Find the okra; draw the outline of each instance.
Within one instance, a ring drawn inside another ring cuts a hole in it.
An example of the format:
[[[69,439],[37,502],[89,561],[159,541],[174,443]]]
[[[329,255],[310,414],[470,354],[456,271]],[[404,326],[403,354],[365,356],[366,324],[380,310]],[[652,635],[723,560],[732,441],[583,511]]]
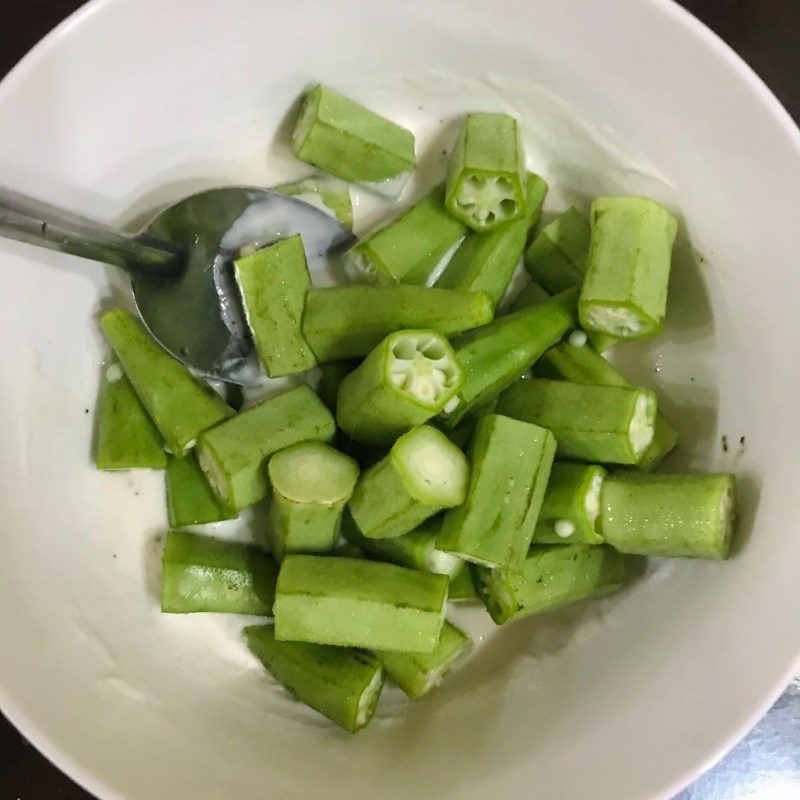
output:
[[[292,148],[296,157],[346,181],[368,184],[377,184],[409,174],[416,164],[413,133],[323,85],[316,85],[306,94],[292,136]]]
[[[335,422],[332,415],[308,386],[302,385],[266,400],[204,433],[198,441],[197,452],[200,465],[217,497],[229,510],[238,511],[264,498],[268,491],[267,473],[264,467],[268,458],[279,451],[304,440],[331,441],[335,432]]]
[[[517,295],[507,308],[507,313],[511,314],[515,312],[541,305],[551,299],[551,295],[540,285],[533,281],[529,281],[525,286]]]
[[[457,602],[467,602],[479,600],[478,594],[475,588],[474,573],[478,568],[474,565],[467,563],[461,571],[451,578],[448,593],[448,601]]]
[[[491,113],[471,113],[466,117],[449,162],[446,186],[446,205],[451,214],[476,231],[485,232],[504,222],[522,217],[528,208],[525,192],[526,173],[521,134],[518,122],[507,114]]]
[[[389,445],[405,432],[424,423],[447,407],[455,398],[464,381],[463,372],[447,339],[433,330],[406,330],[391,334],[369,354],[364,362],[344,379],[339,389],[336,415],[339,426],[353,438],[363,443],[376,446]]]
[[[385,680],[383,667],[378,658],[370,654],[352,649],[297,642],[276,640],[274,625],[246,627],[243,632],[248,647],[274,678],[298,699],[349,732],[354,733],[368,725],[372,718]]]
[[[280,640],[303,641],[330,645],[360,647],[377,650],[430,653],[436,646],[444,619],[449,581],[448,576],[408,569],[392,564],[344,558],[290,554],[284,559],[278,578],[274,608],[276,638]]]
[[[579,303],[580,322],[585,329],[628,339],[654,335],[661,330],[666,308],[672,249],[677,229],[676,219],[658,203],[643,197],[604,197],[595,199],[591,208],[591,242],[586,272]]]
[[[385,287],[369,286],[352,286],[312,289],[308,292],[303,323],[303,333],[319,362],[365,356],[390,333],[403,329],[432,328],[447,336],[486,324],[494,315],[490,296],[485,293],[402,285]]]
[[[348,183],[330,175],[318,174],[296,181],[273,186],[273,190],[285,195],[295,197],[323,211],[332,213],[343,226],[351,230],[353,226],[353,210]]]
[[[465,503],[446,513],[437,542],[437,548],[457,555],[471,562],[492,567],[511,567],[522,561],[530,546],[549,476],[556,448],[555,440],[550,432],[537,426],[491,413],[478,422],[470,447],[471,475]]]
[[[449,622],[445,622],[442,628],[439,640],[433,652],[428,654],[414,653],[384,652],[380,651],[376,653],[390,679],[407,695],[413,700],[417,700],[439,685],[446,674],[460,661],[464,658],[471,648],[472,643],[468,636]]]
[[[618,473],[606,479],[602,494],[601,531],[607,542],[621,552],[661,557],[684,557],[714,559],[726,559],[729,554],[735,519],[735,477],[729,474],[689,475],[646,475]]]
[[[306,294],[311,282],[302,241],[298,234],[277,242],[234,262],[234,271],[247,321],[252,333],[257,352],[268,376],[277,377],[307,371],[315,366],[316,359],[301,330]]]
[[[368,538],[393,538],[409,533],[438,512],[461,504],[465,499],[469,474],[469,465],[462,451],[447,439],[443,433],[429,426],[420,426],[401,436],[392,447],[388,455],[364,473],[358,483],[349,504],[350,512],[361,533]]]
[[[217,539],[183,531],[169,531],[162,562],[162,613],[216,612],[267,616],[272,615],[278,569],[276,562],[261,549],[251,545]]]
[[[105,313],[101,319],[101,326],[138,397],[163,438],[169,452],[180,453],[193,446],[200,433],[230,416],[234,413],[219,395],[192,375],[189,370],[169,355],[156,343],[132,313],[121,307]]]
[[[459,401],[455,409],[444,412],[441,418],[444,426],[451,430],[472,412],[491,401],[516,380],[549,348],[556,344],[575,323],[575,306],[576,294],[574,290],[560,294],[542,305],[499,318],[487,325],[467,333],[453,341],[456,356],[465,374],[464,382],[458,394]]]
[[[436,282],[437,287],[489,292],[496,306],[504,296],[524,249],[529,230],[536,223],[548,188],[546,182],[537,175],[530,173],[526,181],[527,211],[520,219],[504,223],[488,233],[468,233],[464,240]]]
[[[657,407],[655,395],[650,390],[626,386],[599,386],[541,379],[521,379],[502,394],[496,408],[499,413],[542,426],[552,431],[558,443],[557,453],[561,458],[584,460],[588,462],[638,465],[652,441]]]
[[[492,618],[498,625],[522,617],[554,610],[581,600],[606,596],[622,586],[626,578],[624,557],[610,547],[577,545],[535,545],[521,566],[512,570],[492,570],[479,567],[476,582],[478,591]]]
[[[316,389],[318,395],[329,410],[335,414],[339,388],[345,377],[357,367],[357,362],[352,360],[339,360],[319,365],[320,379]]]
[[[227,508],[218,500],[199,465],[196,453],[191,451],[181,455],[173,455],[169,457],[166,472],[166,489],[169,525],[174,528],[210,523],[234,518],[235,514]]]
[[[352,281],[361,282],[424,284],[437,266],[464,236],[466,229],[462,223],[447,213],[443,201],[442,189],[437,189],[387,224],[359,241],[343,255],[344,271]]]
[[[359,472],[358,464],[351,458],[320,442],[301,442],[274,455],[268,463],[268,475],[270,486],[270,539],[273,552],[279,561],[288,553],[322,553],[332,551],[338,540],[342,512],[353,491]]]
[[[590,243],[591,229],[585,217],[574,207],[570,207],[540,231],[525,253],[524,260],[525,266],[532,279],[539,284],[549,293],[555,294],[570,288],[580,287],[584,279]]]
[[[97,446],[95,461],[98,470],[123,470],[139,468],[162,469],[166,467],[166,456],[162,439],[119,364],[111,364],[106,371],[106,380],[101,399]]]
[[[532,542],[539,544],[601,544],[603,539],[599,532],[599,521],[602,487],[606,472],[601,466],[556,462],[552,468]]]

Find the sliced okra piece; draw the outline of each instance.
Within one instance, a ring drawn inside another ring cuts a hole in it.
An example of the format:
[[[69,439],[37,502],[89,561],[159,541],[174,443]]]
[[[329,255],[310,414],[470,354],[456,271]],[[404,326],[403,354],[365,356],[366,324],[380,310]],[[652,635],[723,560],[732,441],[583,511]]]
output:
[[[621,552],[658,557],[682,557],[712,559],[725,559],[729,555],[735,516],[735,477],[729,474],[689,475],[641,475],[633,473],[617,473],[606,479],[602,494],[601,531],[607,542]]]
[[[524,260],[525,266],[532,279],[550,293],[555,294],[570,288],[580,287],[584,279],[590,243],[591,230],[588,221],[576,208],[571,207],[541,229],[525,253]]]
[[[479,600],[479,596],[475,587],[475,572],[478,568],[475,565],[467,563],[462,570],[451,579],[448,594],[448,601],[457,602],[467,602]]]
[[[216,612],[268,616],[272,615],[278,569],[276,562],[266,553],[256,546],[213,538],[183,531],[169,531],[162,562],[162,613]]]
[[[379,562],[327,556],[289,555],[282,562],[278,579],[274,608],[276,639],[391,651],[431,653],[437,644],[446,609],[448,577]]]
[[[331,175],[317,174],[300,180],[286,183],[273,187],[273,191],[289,196],[295,197],[323,211],[332,213],[342,225],[351,230],[353,226],[353,210],[349,187],[347,183]]]
[[[198,440],[197,451],[199,463],[216,495],[225,506],[233,511],[238,511],[264,498],[268,491],[267,473],[264,467],[270,456],[292,445],[305,440],[330,441],[335,434],[335,422],[332,415],[308,386],[302,385],[265,400],[206,432]]]
[[[170,455],[166,471],[166,489],[169,525],[174,528],[210,523],[234,518],[235,514],[217,499],[200,466],[195,452],[191,451],[180,455]]]
[[[301,327],[306,295],[311,283],[301,236],[295,235],[258,250],[234,262],[234,271],[247,321],[261,361],[269,377],[278,377],[307,371],[315,366],[316,360],[310,346],[303,336]]]
[[[579,304],[581,324],[587,330],[627,339],[652,336],[661,330],[666,308],[672,249],[677,229],[676,219],[656,201],[641,197],[603,197],[595,199],[591,208],[591,244]]]
[[[469,465],[462,451],[452,443],[437,429],[423,425],[401,436],[393,446],[388,455],[361,476],[349,504],[351,514],[361,533],[367,538],[391,538],[407,534],[440,511],[460,505],[465,499],[469,474]]]
[[[270,523],[269,536],[273,552],[279,561],[288,553],[322,553],[332,551],[338,540],[342,512],[353,491],[359,472],[358,465],[352,458],[320,442],[307,441],[299,443],[276,454],[269,460],[267,469],[270,486]]]
[[[490,413],[478,422],[470,447],[471,475],[465,503],[446,513],[436,548],[455,554],[471,562],[491,567],[510,567],[522,561],[530,546],[549,476],[556,448],[555,440],[550,432],[538,426]]]
[[[123,470],[139,468],[154,469],[165,469],[167,462],[163,440],[119,364],[114,363],[107,368],[100,406],[97,447],[95,457],[97,470]]]
[[[403,329],[432,328],[447,336],[484,325],[494,317],[491,299],[487,293],[439,289],[408,285],[392,286],[349,286],[313,289],[308,292],[303,320],[303,333],[319,362],[364,357],[390,333]]]
[[[298,699],[349,732],[354,733],[368,725],[372,718],[385,680],[382,664],[376,656],[359,650],[276,639],[274,625],[249,626],[242,631],[248,647],[275,679]]]
[[[368,185],[379,190],[384,182],[408,176],[415,166],[414,136],[410,131],[383,117],[326,86],[316,85],[305,96],[292,136],[291,144],[294,153],[298,158],[346,181]]]
[[[511,314],[515,312],[541,305],[551,299],[552,295],[545,290],[542,286],[534,281],[529,281],[508,306],[506,313]]]
[[[232,415],[233,411],[218,394],[191,374],[189,370],[163,350],[131,312],[117,307],[101,317],[101,326],[137,395],[163,438],[169,452],[180,453],[193,446],[200,433]]]
[[[343,263],[346,275],[354,282],[424,284],[437,266],[464,236],[466,229],[462,223],[450,215],[444,207],[442,189],[436,189],[383,227],[363,238],[344,254]]]
[[[340,427],[353,438],[365,444],[377,446],[389,445],[405,432],[424,423],[457,400],[457,394],[463,382],[463,373],[452,348],[445,337],[433,330],[406,330],[391,334],[369,354],[364,362],[344,379],[339,389],[337,407],[337,421]]]
[[[623,556],[610,547],[576,545],[534,545],[523,563],[515,569],[507,570],[478,568],[476,579],[477,590],[492,618],[498,625],[522,617],[554,610],[581,600],[606,596],[622,586],[626,578],[626,569]]]
[[[582,460],[594,463],[638,465],[653,439],[657,405],[656,397],[651,391],[637,387],[623,386],[600,386],[542,379],[520,379],[501,395],[497,408],[499,413],[542,426],[552,431],[558,443],[557,453],[561,458]]]
[[[523,150],[521,133],[518,122],[508,115],[499,113],[473,113],[466,116],[449,162],[446,186],[446,205],[451,214],[476,231],[485,232],[505,222],[523,217],[527,210],[525,157]]]
[[[440,684],[445,675],[452,670],[454,666],[466,656],[472,647],[472,643],[468,636],[455,626],[446,621],[442,628],[439,640],[433,652],[427,654],[377,651],[376,655],[383,665],[388,677],[407,695],[414,700],[418,700]]]
[[[318,366],[320,378],[316,388],[317,394],[329,410],[335,414],[339,388],[345,377],[357,367],[357,360],[340,360],[325,363]]]

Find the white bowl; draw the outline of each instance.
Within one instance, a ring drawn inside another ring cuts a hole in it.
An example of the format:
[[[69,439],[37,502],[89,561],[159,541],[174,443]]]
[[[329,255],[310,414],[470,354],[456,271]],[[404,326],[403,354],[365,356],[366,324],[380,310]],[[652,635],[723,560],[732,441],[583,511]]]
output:
[[[657,568],[613,600],[497,629],[468,613],[467,623],[484,641],[468,664],[427,700],[411,707],[390,690],[371,729],[349,738],[288,699],[259,669],[238,641],[238,619],[162,617],[157,609],[159,541],[166,524],[160,476],[97,474],[89,459],[99,369],[106,352],[95,325],[98,311],[121,294],[123,279],[88,262],[1,242],[5,290],[0,296],[0,420],[0,706],[28,737],[63,769],[100,797],[133,800],[247,798],[526,798],[616,800],[669,797],[736,742],[767,708],[789,678],[800,649],[800,549],[798,545],[800,282],[796,248],[800,194],[800,135],[786,114],[753,73],[722,43],[678,7],[663,0],[526,0],[407,2],[280,0],[99,0],[83,9],[37,47],[0,87],[0,181],[112,222],[206,185],[265,182],[303,172],[279,142],[267,148],[304,85],[322,78],[408,123],[419,133],[422,179],[431,181],[457,112],[509,103],[526,124],[532,166],[552,181],[548,210],[603,192],[648,192],[671,204],[685,219],[676,263],[667,336],[627,352],[628,368],[659,389],[685,436],[676,467],[734,470],[741,478],[741,522],[736,553],[730,563],[675,563]]]

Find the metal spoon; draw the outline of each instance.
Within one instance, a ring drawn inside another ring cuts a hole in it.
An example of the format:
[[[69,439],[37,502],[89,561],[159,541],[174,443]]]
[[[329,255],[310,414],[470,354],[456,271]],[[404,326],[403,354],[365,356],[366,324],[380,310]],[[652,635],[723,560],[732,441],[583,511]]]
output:
[[[129,273],[138,310],[151,333],[171,355],[210,378],[243,385],[254,383],[261,375],[233,275],[232,262],[243,246],[261,246],[281,237],[300,234],[304,243],[310,270],[331,271],[331,256],[351,243],[352,234],[330,215],[300,200],[265,189],[242,187],[211,189],[186,198],[158,213],[139,235],[131,235],[0,186],[0,236],[118,266]]]

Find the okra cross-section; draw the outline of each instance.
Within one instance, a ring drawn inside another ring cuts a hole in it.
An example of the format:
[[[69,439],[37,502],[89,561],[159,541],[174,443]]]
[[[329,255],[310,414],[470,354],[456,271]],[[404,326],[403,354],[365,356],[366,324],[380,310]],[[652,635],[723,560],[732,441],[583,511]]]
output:
[[[446,186],[446,204],[449,212],[476,231],[487,231],[504,222],[522,217],[528,208],[525,190],[526,172],[521,133],[518,122],[508,115],[496,113],[473,113],[466,116],[449,163]]]
[[[726,559],[729,554],[735,519],[735,477],[729,474],[689,475],[646,475],[617,473],[606,480],[602,494],[601,531],[607,542],[621,552],[658,557],[683,557],[713,559]]]
[[[443,410],[454,400],[463,382],[463,373],[451,346],[445,337],[433,330],[407,330],[391,334],[369,354],[365,361],[342,381],[338,392],[337,419],[339,426],[353,438],[365,444],[378,446],[391,444],[402,434],[423,423]]]
[[[384,684],[384,671],[377,657],[359,650],[298,642],[276,640],[274,625],[246,627],[243,632],[248,647],[274,678],[297,698],[350,733],[354,733],[365,727],[371,720]]]
[[[504,392],[499,399],[497,409],[499,413],[542,426],[552,431],[558,443],[557,451],[560,457],[602,463],[638,465],[653,439],[657,405],[655,395],[649,390],[627,386],[597,386],[542,379],[521,379]]]
[[[311,284],[303,243],[299,235],[294,235],[237,260],[233,266],[247,321],[252,333],[257,351],[268,376],[275,377],[304,372],[314,367],[316,360],[310,346],[303,336],[301,328],[306,294]]]
[[[349,504],[351,514],[361,533],[368,538],[388,538],[401,536],[413,530],[426,520],[444,509],[460,505],[465,499],[469,474],[469,465],[462,451],[437,429],[427,426],[421,426],[401,436],[393,446],[387,456],[364,473],[358,483]]]
[[[174,359],[160,347],[131,312],[117,307],[101,317],[101,327],[117,356],[130,382],[150,417],[160,432],[169,452],[180,453],[193,446],[200,433],[235,413],[219,395],[192,375],[187,368]]]
[[[300,386],[266,400],[204,433],[198,441],[197,450],[200,465],[216,495],[229,510],[238,511],[264,498],[268,491],[267,473],[264,467],[268,458],[277,452],[304,440],[331,441],[335,432],[335,422],[332,415],[308,386]]]
[[[270,538],[273,552],[280,561],[288,553],[322,553],[332,551],[339,537],[341,514],[353,491],[359,472],[358,464],[351,458],[320,442],[302,442],[273,455],[268,464],[268,475],[270,486]]]
[[[235,513],[231,511],[217,498],[200,466],[195,452],[191,451],[181,455],[170,455],[166,471],[166,486],[168,517],[170,527],[177,528],[210,523],[235,518]]]
[[[290,555],[283,560],[278,579],[274,609],[276,638],[285,641],[298,641],[390,651],[430,653],[436,646],[444,619],[449,579],[445,576],[378,562],[328,556]]]
[[[591,245],[579,305],[581,324],[587,330],[627,339],[654,335],[661,330],[666,308],[672,250],[677,228],[676,219],[658,203],[644,197],[603,197],[595,199],[591,208]]]
[[[491,413],[478,421],[470,448],[471,477],[465,502],[446,514],[437,542],[437,548],[455,554],[469,561],[491,567],[510,567],[522,561],[529,548],[547,484],[556,447],[555,440],[550,432],[534,425]]]
[[[515,569],[505,570],[478,569],[476,581],[478,591],[492,618],[499,625],[513,619],[554,610],[580,600],[605,596],[615,591],[625,583],[626,569],[623,556],[608,546],[577,545],[535,545],[523,563]]]

